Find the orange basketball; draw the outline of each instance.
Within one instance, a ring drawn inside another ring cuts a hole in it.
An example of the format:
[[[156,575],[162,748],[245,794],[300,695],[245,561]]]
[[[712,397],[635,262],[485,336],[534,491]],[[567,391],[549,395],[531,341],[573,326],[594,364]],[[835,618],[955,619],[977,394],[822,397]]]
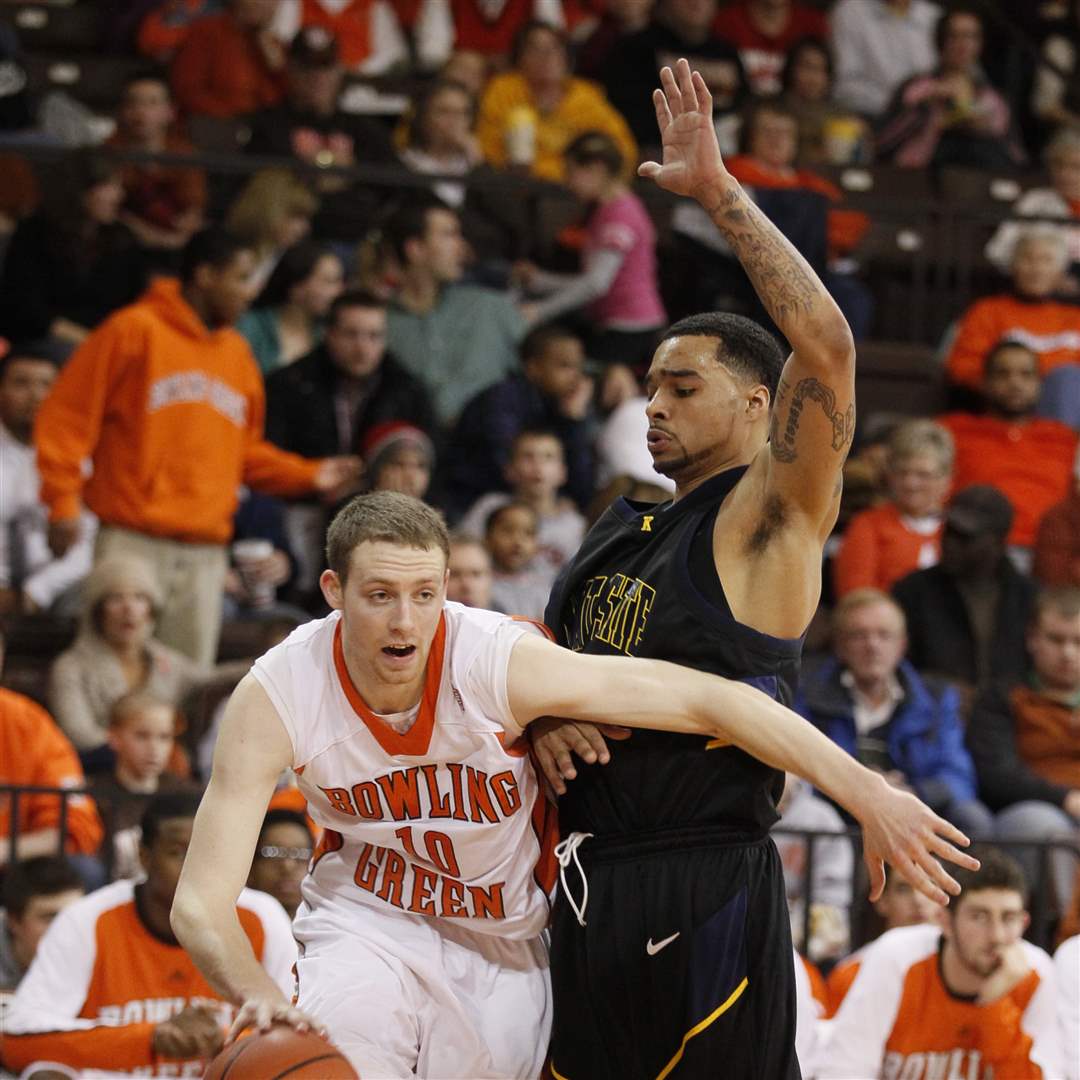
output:
[[[204,1075],[204,1080],[320,1080],[359,1080],[358,1074],[334,1046],[315,1032],[302,1033],[283,1025],[276,1025],[266,1032],[255,1032],[223,1050],[210,1064]]]

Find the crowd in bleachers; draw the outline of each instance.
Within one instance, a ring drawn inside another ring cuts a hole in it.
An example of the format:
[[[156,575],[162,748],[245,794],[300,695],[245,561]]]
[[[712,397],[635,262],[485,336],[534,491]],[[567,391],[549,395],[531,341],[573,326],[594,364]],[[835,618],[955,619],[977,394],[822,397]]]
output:
[[[177,946],[166,919],[223,702],[254,656],[327,608],[318,587],[328,516],[357,490],[400,490],[441,508],[453,529],[449,599],[540,619],[556,576],[599,513],[617,496],[659,503],[674,490],[646,452],[643,375],[667,323],[702,309],[741,312],[777,333],[734,254],[701,208],[635,178],[660,145],[652,97],[660,67],[685,56],[710,87],[725,164],[829,286],[859,344],[861,409],[838,527],[827,548],[822,606],[808,633],[797,709],[839,744],[979,840],[1012,853],[969,887],[1013,894],[1040,914],[1041,946],[1064,942],[1055,998],[1050,960],[1031,945],[997,999],[976,978],[954,986],[988,1026],[1007,1023],[1034,1046],[1000,1050],[1018,1077],[1051,1060],[1079,1080],[1080,908],[1080,2],[860,0],[149,0],[0,3],[0,618],[10,654],[0,699],[0,784],[86,789],[66,802],[42,792],[0,798],[0,994],[26,981],[12,1008],[41,1014],[40,1033],[0,1046],[0,1063],[16,1072],[31,1060],[131,1069],[213,1055],[228,1012]],[[896,881],[869,913],[843,813],[808,788],[789,784],[779,827],[824,833],[809,864],[805,840],[780,834],[796,943],[807,959],[828,1033],[804,1045],[806,1075],[846,1076],[869,990],[840,1005],[861,964],[883,982],[905,926],[908,963],[935,952],[924,912]],[[314,840],[303,801],[285,780],[268,814],[249,883],[292,913]],[[246,891],[244,925],[272,977],[284,979],[281,911]],[[900,1006],[898,1026],[865,1051],[876,1061],[920,1052],[918,1025]],[[101,949],[106,932],[146,959],[130,986]],[[902,329],[910,351],[876,367]],[[961,942],[960,908],[944,937]]]

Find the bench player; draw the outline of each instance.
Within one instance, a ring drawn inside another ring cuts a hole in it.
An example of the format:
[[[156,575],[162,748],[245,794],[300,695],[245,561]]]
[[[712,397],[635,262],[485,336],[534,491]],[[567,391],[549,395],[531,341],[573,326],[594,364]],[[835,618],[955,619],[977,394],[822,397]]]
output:
[[[931,853],[967,865],[973,861],[953,847],[963,835],[908,794],[893,791],[801,719],[753,688],[653,661],[588,657],[560,649],[520,620],[445,602],[448,538],[441,518],[422,502],[383,491],[359,497],[343,508],[330,527],[322,589],[334,613],[300,628],[254,664],[228,705],[173,910],[173,928],[212,985],[243,1008],[234,1030],[248,1022],[322,1025],[363,1077],[536,1077],[546,1055],[551,1016],[546,951],[541,941],[555,866],[550,813],[520,736],[530,720],[550,713],[686,732],[736,743],[774,766],[803,774],[861,819],[871,848],[899,861],[913,858],[944,890],[954,887]],[[293,1008],[256,964],[234,914],[270,794],[284,768],[294,768],[313,817],[326,831],[307,878],[293,930],[300,944],[297,1005]]]

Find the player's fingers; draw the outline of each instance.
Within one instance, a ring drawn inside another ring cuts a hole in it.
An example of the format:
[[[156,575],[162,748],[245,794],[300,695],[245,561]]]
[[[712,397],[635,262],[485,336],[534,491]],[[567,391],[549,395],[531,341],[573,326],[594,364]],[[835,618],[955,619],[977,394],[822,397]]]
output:
[[[882,895],[886,881],[884,863],[881,858],[867,851],[864,855],[864,861],[868,872],[870,885],[869,894],[869,900],[875,903]]]
[[[631,729],[621,726],[606,724],[600,724],[595,727],[608,739],[625,740],[631,736]]]
[[[961,892],[960,886],[945,870],[934,856],[923,850],[918,853],[915,860],[931,880],[946,893],[955,896]]]
[[[934,836],[930,841],[928,846],[933,853],[942,858],[959,866],[973,871],[978,870],[981,864],[978,859],[965,852],[959,850],[946,840],[938,836]]]
[[[251,1024],[254,1013],[253,1007],[246,1002],[237,1013],[232,1024],[227,1032],[225,1041],[226,1045],[231,1043]]]
[[[667,102],[664,92],[660,89],[654,89],[652,97],[657,121],[660,132],[662,136],[672,121],[672,115]]]
[[[565,794],[565,787],[553,755],[537,741],[534,745],[534,754],[541,771],[557,795]]]
[[[681,92],[676,80],[676,77],[670,66],[664,66],[660,72],[660,76],[663,93],[666,99],[666,104],[673,119],[683,112],[683,104]]]
[[[566,747],[572,752],[576,754],[583,760],[591,764],[597,760],[598,754],[589,729],[590,725],[580,725],[574,724],[568,726],[561,731]]]
[[[649,179],[654,179],[660,174],[662,167],[659,163],[648,161],[639,165],[637,171],[639,176]]]
[[[906,855],[899,854],[891,860],[892,864],[911,886],[939,906],[946,906],[948,902],[948,895],[933,881],[925,870]]]
[[[713,99],[710,91],[702,75],[695,69],[692,73],[692,80],[696,95],[699,107],[707,116],[712,116],[713,106]]]
[[[684,57],[675,62],[675,79],[678,86],[684,111],[695,111],[699,108],[689,63]]]

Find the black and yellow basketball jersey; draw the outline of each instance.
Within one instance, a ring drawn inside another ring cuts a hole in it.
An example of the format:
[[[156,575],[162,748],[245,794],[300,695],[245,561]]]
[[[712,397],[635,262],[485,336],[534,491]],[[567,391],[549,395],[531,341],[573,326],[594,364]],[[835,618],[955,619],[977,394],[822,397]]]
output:
[[[741,466],[713,477],[675,503],[648,505],[618,499],[595,524],[555,585],[545,618],[560,644],[592,654],[637,656],[659,659],[750,683],[786,704],[792,700],[803,639],[779,639],[752,629],[733,618],[715,568],[712,550],[713,528],[720,503],[746,470]],[[559,801],[561,832],[581,831],[603,836],[702,825],[730,828],[733,840],[763,834],[777,819],[776,804],[783,788],[783,775],[740,750],[703,737],[635,730],[627,741],[608,741],[612,759],[607,765],[581,766]]]

